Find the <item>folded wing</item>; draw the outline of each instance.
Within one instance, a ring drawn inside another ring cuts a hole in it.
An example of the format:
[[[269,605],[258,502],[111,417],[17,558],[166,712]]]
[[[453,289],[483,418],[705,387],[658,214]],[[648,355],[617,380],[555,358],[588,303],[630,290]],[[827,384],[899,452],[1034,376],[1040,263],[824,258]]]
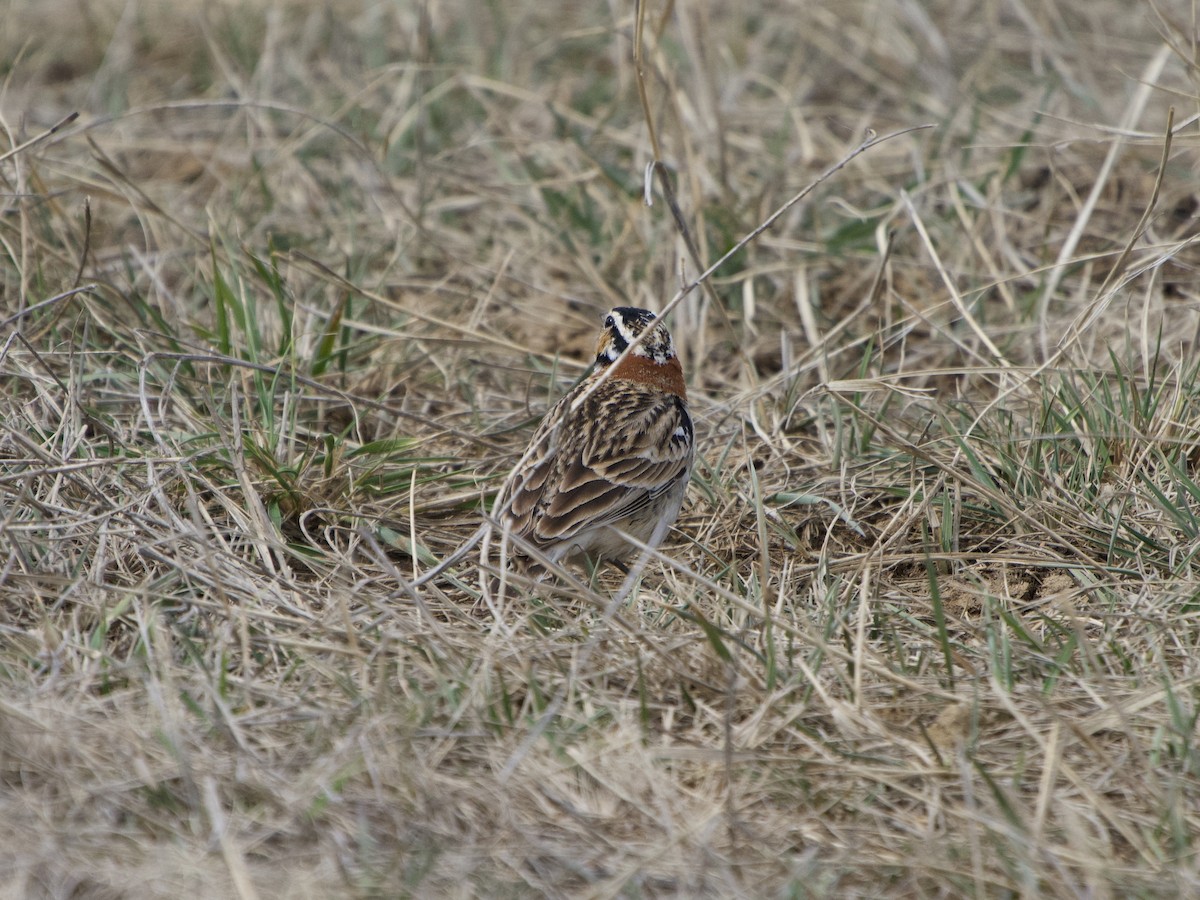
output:
[[[536,460],[521,483],[514,485],[507,519],[514,533],[536,544],[569,540],[581,530],[619,522],[635,514],[688,477],[693,455],[693,425],[682,401],[676,396],[633,382],[608,380],[576,410],[570,412],[571,394],[546,416],[546,423],[533,438]]]

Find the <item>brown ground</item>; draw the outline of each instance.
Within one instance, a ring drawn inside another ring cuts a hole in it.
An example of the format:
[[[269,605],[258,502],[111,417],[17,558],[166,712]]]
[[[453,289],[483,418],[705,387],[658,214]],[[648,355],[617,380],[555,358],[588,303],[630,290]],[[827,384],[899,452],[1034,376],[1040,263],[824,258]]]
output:
[[[1200,892],[1198,480],[1196,11],[1187,3],[1101,0],[649,4],[640,26],[630,4],[255,2],[221,4],[44,0],[0,11],[0,320],[0,897],[648,896],[1193,896]],[[548,403],[582,373],[602,312],[620,303],[662,308],[680,288],[814,182],[813,189],[681,302],[669,319],[685,362],[702,455],[676,535],[627,597],[616,572],[485,602],[475,556],[417,591],[410,581],[466,539]],[[655,136],[697,252],[687,250],[663,201],[641,202]],[[825,178],[871,131],[884,139]]]

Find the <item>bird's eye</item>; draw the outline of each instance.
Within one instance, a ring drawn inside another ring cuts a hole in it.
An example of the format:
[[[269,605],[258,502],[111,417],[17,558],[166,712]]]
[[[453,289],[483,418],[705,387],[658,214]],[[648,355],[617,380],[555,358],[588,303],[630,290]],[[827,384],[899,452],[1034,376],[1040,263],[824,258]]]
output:
[[[612,315],[608,315],[605,320],[604,327],[611,328],[615,326],[615,321]]]

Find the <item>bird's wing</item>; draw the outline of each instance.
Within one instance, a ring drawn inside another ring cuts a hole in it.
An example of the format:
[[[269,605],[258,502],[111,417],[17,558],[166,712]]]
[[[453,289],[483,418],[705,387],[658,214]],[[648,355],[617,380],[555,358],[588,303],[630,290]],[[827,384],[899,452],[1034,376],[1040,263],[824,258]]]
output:
[[[570,394],[553,409],[532,441],[541,440],[549,449],[536,456],[514,488],[509,518],[513,531],[539,544],[569,539],[583,528],[609,524],[628,517],[657,498],[689,474],[693,453],[693,427],[684,403],[674,395],[632,382],[609,380],[573,412]]]

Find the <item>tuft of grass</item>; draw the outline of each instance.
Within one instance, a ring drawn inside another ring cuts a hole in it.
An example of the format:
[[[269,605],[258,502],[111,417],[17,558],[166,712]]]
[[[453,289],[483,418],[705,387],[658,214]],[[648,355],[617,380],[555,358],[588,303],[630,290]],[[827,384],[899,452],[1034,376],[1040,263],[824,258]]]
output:
[[[1014,15],[1012,4],[822,2],[746,12],[731,4],[594,5],[289,3],[200,12],[168,3],[12,4],[0,49],[0,896],[1079,896],[1189,896],[1198,892],[1199,524],[1194,150],[1183,127],[1167,142],[1168,107],[1197,97],[1186,15],[1112,0],[1070,0]],[[470,555],[435,582],[412,583],[471,536],[544,409],[584,372],[601,312],[621,302],[656,308],[860,143],[865,130],[896,132],[817,185],[671,313],[701,444],[689,498],[670,544],[633,584],[607,569],[528,587],[513,574],[498,591]],[[675,196],[641,203],[645,165],[659,161]]]

